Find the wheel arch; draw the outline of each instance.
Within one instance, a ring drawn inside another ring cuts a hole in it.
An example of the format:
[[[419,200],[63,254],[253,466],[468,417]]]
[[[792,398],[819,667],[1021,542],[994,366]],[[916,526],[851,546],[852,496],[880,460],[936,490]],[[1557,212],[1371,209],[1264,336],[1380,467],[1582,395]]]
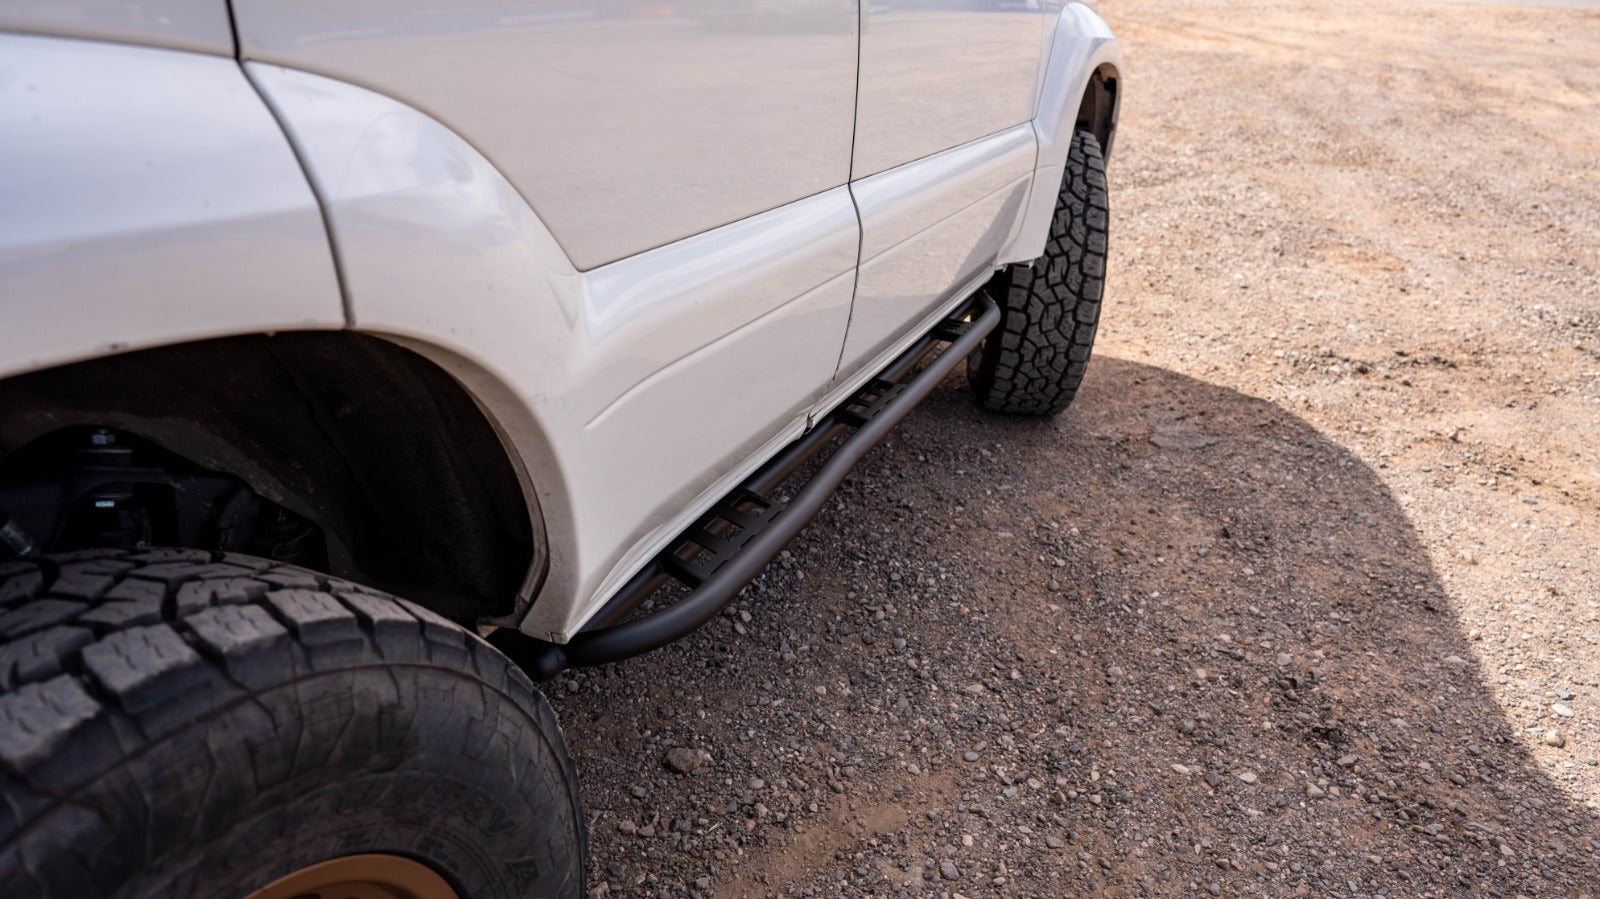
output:
[[[391,340],[349,331],[323,330],[252,334],[184,343],[86,360],[0,380],[0,481],[15,481],[19,450],[70,428],[96,427],[125,432],[206,470],[235,477],[260,496],[314,522],[324,535],[329,573],[397,593],[462,622],[519,620],[548,567],[549,552],[538,500],[500,424],[455,374],[427,356]]]

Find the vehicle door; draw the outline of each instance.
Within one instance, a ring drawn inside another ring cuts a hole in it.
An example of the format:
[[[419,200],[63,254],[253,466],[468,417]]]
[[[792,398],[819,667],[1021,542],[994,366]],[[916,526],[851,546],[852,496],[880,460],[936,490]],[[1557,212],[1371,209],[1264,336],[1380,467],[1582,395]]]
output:
[[[843,377],[891,351],[895,342],[945,306],[975,280],[983,278],[1021,216],[1035,160],[1036,143],[1030,126],[1048,25],[1055,15],[1034,0],[875,0],[864,7],[855,141],[851,185],[864,228],[858,287],[840,370]]]
[[[282,63],[364,85],[428,113],[476,146],[521,192],[582,271],[836,187],[848,178],[856,66],[855,13],[832,0],[681,0],[670,2],[554,0],[234,0],[242,54],[248,59]]]

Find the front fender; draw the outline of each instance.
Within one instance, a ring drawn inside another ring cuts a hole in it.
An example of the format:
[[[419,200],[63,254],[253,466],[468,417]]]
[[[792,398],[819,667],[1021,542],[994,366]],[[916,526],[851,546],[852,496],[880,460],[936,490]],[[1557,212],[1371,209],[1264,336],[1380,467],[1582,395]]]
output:
[[[345,326],[345,316],[331,252],[317,203],[287,139],[234,60],[223,56],[64,38],[0,33],[0,318],[0,377],[126,350],[241,333]]]
[[[1092,77],[1103,70],[1120,79],[1120,45],[1108,26],[1089,6],[1070,2],[1061,12],[1051,32],[1044,76],[1033,120],[1039,151],[1027,210],[1014,240],[998,261],[1002,264],[1030,262],[1043,254],[1079,110]],[[1118,110],[1113,107],[1111,122],[1115,124]]]

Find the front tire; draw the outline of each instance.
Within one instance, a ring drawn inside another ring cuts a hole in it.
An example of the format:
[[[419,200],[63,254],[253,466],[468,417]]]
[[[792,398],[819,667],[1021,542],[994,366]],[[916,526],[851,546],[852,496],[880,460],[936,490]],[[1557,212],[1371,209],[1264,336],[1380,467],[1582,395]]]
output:
[[[8,897],[246,897],[332,859],[341,878],[369,869],[361,895],[386,895],[384,884],[423,883],[430,872],[459,899],[582,896],[584,884],[584,834],[574,771],[550,707],[518,668],[476,635],[416,605],[309,571],[252,557],[184,550],[134,552],[97,550],[0,565],[0,880]],[[365,870],[351,858],[377,859]]]
[[[979,405],[988,411],[1046,417],[1061,412],[1073,401],[1087,367],[1100,315],[1106,268],[1108,219],[1108,194],[1104,160],[1098,140],[1090,132],[1078,131],[1074,136],[1044,255],[1030,265],[1014,265],[997,275],[987,287],[1002,307],[1003,319],[969,363],[969,381]]]

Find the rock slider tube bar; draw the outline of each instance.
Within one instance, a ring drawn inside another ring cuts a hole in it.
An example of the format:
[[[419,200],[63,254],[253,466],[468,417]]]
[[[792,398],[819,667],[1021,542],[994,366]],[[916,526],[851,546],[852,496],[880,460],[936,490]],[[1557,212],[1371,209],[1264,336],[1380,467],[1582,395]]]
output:
[[[993,298],[981,291],[895,360],[879,375],[749,478],[629,581],[594,618],[605,625],[578,633],[568,644],[555,644],[502,628],[489,639],[537,680],[546,680],[568,668],[601,665],[630,658],[671,643],[713,619],[820,511],[851,469],[953,370],[963,363],[1000,321],[1001,313]],[[854,429],[785,505],[765,496],[839,432]],[[683,598],[646,616],[621,621],[669,578],[678,580],[692,589]],[[918,362],[939,344],[949,344],[930,364],[901,381]]]

